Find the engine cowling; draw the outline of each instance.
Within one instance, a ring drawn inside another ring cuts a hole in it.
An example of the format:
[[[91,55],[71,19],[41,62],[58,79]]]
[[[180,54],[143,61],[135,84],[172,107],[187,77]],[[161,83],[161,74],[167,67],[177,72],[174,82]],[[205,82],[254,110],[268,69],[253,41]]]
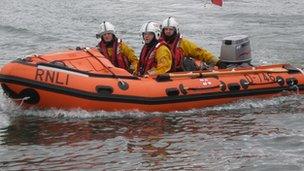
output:
[[[250,41],[247,35],[236,35],[234,36],[230,36],[223,39],[222,42],[220,58],[221,61],[226,64],[227,67],[232,66],[236,67],[239,66],[246,66],[251,65],[250,63],[252,59],[251,56],[251,52]]]

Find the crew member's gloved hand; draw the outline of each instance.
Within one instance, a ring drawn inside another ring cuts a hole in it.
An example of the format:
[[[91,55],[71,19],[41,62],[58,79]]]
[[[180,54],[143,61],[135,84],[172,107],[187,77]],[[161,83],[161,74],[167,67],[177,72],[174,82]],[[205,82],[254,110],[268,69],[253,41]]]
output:
[[[84,48],[78,46],[77,45],[76,50],[83,50]]]
[[[221,61],[220,59],[216,64],[216,67],[217,65],[219,69],[225,69],[227,67],[226,63]]]

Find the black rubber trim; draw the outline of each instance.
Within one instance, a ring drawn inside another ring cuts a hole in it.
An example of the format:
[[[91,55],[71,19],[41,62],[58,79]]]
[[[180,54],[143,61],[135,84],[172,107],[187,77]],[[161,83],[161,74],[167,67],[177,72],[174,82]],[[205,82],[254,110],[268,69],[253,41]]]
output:
[[[241,87],[240,84],[236,83],[228,83],[228,85],[227,86],[230,91],[239,91]]]
[[[149,105],[173,103],[186,102],[205,100],[222,98],[241,97],[251,96],[265,94],[270,94],[279,93],[285,90],[289,90],[289,86],[279,87],[266,89],[246,90],[236,91],[216,92],[203,94],[189,95],[178,96],[162,97],[150,97],[132,96],[118,95],[114,94],[107,96],[100,95],[97,93],[88,92],[70,88],[43,83],[25,79],[21,78],[8,76],[0,75],[0,82],[11,83],[21,85],[33,88],[44,90],[51,92],[63,94],[67,95],[86,99],[91,100],[104,101],[119,102],[128,103],[145,104]],[[304,90],[304,85],[298,85],[299,90]]]
[[[96,86],[96,88],[95,88],[97,93],[101,95],[111,95],[112,94],[114,90],[113,87],[109,86],[105,86],[100,85]]]
[[[166,91],[167,96],[178,96],[180,92],[179,91],[177,88],[167,88]]]

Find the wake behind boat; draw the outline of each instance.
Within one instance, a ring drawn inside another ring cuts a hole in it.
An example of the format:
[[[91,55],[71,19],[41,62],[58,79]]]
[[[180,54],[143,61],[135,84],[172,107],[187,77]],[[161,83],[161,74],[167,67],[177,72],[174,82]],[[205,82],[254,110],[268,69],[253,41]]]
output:
[[[38,55],[33,55],[25,58],[12,61],[1,68],[0,77],[1,85],[5,93],[9,98],[16,99],[23,99],[25,108],[33,106],[43,109],[51,108],[68,109],[81,108],[89,111],[94,110],[116,111],[123,110],[156,111],[166,112],[167,111],[186,110],[229,103],[241,98],[250,98],[254,97],[261,98],[290,94],[286,92],[293,92],[302,93],[304,86],[304,75],[302,70],[291,65],[287,64],[281,64],[261,66],[245,66],[241,67],[234,65],[246,63],[251,58],[249,44],[246,37],[235,36],[224,39],[222,47],[221,58],[233,66],[226,69],[189,71],[171,73],[155,76],[140,77],[134,76],[125,70],[113,66],[110,61],[101,54],[97,48],[88,48],[48,54]],[[22,101],[15,101],[19,103]]]

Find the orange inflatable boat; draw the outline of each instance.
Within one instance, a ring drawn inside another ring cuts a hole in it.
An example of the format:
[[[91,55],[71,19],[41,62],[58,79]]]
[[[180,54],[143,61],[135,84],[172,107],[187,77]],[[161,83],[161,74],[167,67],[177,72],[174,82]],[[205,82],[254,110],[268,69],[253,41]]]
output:
[[[301,92],[304,87],[304,76],[302,70],[287,64],[283,64],[253,67],[248,67],[229,69],[206,71],[178,72],[155,76],[141,77],[137,77],[130,74],[125,70],[115,67],[95,49],[86,49],[42,55],[35,55],[22,59],[18,59],[7,64],[2,67],[0,77],[1,85],[5,93],[11,98],[16,99],[20,99],[24,98],[24,106],[35,106],[39,108],[56,108],[67,109],[80,108],[88,110],[104,110],[108,111],[127,110],[152,111],[166,111],[185,110],[227,103],[234,101],[240,98],[257,97],[266,97],[282,95],[289,91]]]
[[[287,92],[292,92],[301,93],[304,88],[304,77],[303,70],[292,66],[288,64],[280,64],[254,67],[250,66],[244,67],[226,69],[182,72],[171,73],[155,76],[138,77],[132,75],[123,69],[114,67],[105,57],[101,55],[97,49],[87,49],[73,50],[64,52],[41,55],[34,55],[21,59],[15,60],[3,66],[0,73],[0,80],[2,88],[6,95],[13,99],[21,99],[25,107],[33,106],[44,109],[49,108],[71,109],[78,108],[89,110],[102,110],[109,111],[128,110],[151,111],[178,111],[229,103],[241,98],[258,97],[256,98],[269,97],[290,94]],[[226,43],[230,45],[231,42]]]

